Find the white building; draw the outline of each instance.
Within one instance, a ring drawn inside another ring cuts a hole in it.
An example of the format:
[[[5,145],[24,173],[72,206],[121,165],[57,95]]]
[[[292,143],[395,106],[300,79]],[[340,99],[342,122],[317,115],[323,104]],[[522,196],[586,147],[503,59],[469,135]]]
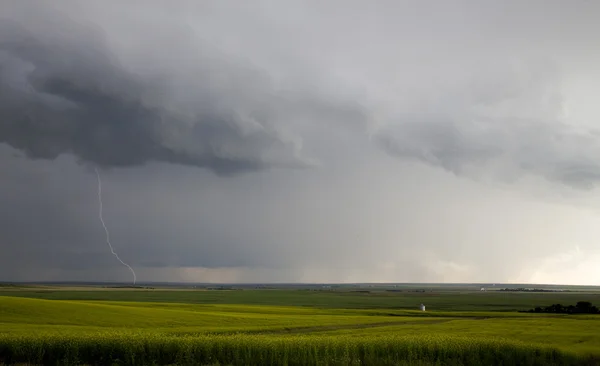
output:
[[[425,305],[424,304],[420,304],[420,309],[421,311],[425,311]]]

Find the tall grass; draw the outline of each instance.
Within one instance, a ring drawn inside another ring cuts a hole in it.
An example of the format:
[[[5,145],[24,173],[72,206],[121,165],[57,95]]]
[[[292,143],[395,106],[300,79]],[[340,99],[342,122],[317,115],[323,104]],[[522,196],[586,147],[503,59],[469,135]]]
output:
[[[539,346],[503,341],[482,341],[473,339],[442,336],[438,337],[421,337],[391,336],[386,338],[366,338],[333,337],[309,335],[305,336],[284,336],[246,335],[177,337],[161,334],[117,332],[107,333],[69,335],[41,334],[27,336],[0,334],[0,363],[56,364],[64,365],[87,364],[160,365],[369,365],[433,364],[446,365],[567,365],[587,364],[582,357]]]

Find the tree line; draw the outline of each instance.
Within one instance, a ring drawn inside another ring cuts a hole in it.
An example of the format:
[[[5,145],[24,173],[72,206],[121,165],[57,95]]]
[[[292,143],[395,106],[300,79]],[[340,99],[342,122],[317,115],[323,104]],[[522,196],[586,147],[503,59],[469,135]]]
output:
[[[554,304],[550,306],[546,307],[537,307],[528,311],[528,312],[533,313],[548,313],[571,314],[600,314],[600,310],[595,306],[592,305],[591,302],[584,301],[580,301],[575,305],[564,306],[560,304]]]

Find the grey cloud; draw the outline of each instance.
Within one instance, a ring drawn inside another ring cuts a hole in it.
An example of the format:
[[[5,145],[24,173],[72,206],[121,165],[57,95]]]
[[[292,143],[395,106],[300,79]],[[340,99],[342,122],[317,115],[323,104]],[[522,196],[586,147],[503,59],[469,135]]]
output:
[[[0,219],[3,228],[2,254],[0,258],[0,277],[10,276],[21,268],[35,273],[44,269],[75,271],[79,270],[92,271],[101,269],[125,279],[129,274],[111,254],[104,240],[104,233],[98,215],[97,187],[95,175],[82,172],[74,163],[73,158],[61,157],[54,161],[15,159],[9,155],[11,148],[0,148],[0,162],[3,168]],[[273,265],[273,255],[277,255],[277,248],[265,247],[260,239],[243,229],[243,221],[252,219],[214,206],[220,202],[237,208],[230,200],[211,199],[213,203],[177,193],[178,189],[158,186],[136,179],[135,183],[119,181],[119,175],[105,174],[103,183],[104,219],[110,231],[113,246],[121,258],[137,269],[145,267],[152,268],[172,266],[176,268],[184,266],[213,268],[218,267],[256,267]],[[215,191],[215,182],[221,178],[207,176],[191,177]],[[189,193],[193,184],[189,182],[185,191]],[[205,196],[204,190],[196,195]],[[133,171],[134,178],[140,176]]]
[[[592,127],[567,122],[564,111],[566,103],[562,93],[561,70],[546,59],[522,57],[520,73],[508,64],[495,61],[496,66],[492,68],[481,67],[485,74],[475,71],[465,76],[465,86],[452,86],[442,90],[443,99],[439,101],[430,96],[419,104],[407,106],[405,112],[396,112],[374,135],[374,140],[379,146],[392,155],[415,160],[433,166],[441,168],[460,176],[478,177],[484,174],[491,174],[495,179],[512,180],[525,175],[536,175],[553,182],[581,189],[590,189],[600,184],[600,164],[597,159],[600,154],[600,138]],[[429,108],[436,112],[428,113]]]
[[[182,113],[169,107],[175,101],[162,98],[174,86],[166,74],[146,78],[121,66],[100,33],[79,26],[62,16],[60,28],[52,24],[33,30],[16,21],[2,20],[0,34],[0,141],[23,151],[31,158],[53,159],[62,154],[73,154],[84,162],[106,167],[136,166],[151,161],[157,161],[208,168],[220,175],[278,167],[305,167],[308,161],[300,156],[295,142],[285,139],[276,128],[275,116],[264,104],[267,100],[252,100],[269,92],[269,80],[257,71],[223,62],[197,65],[196,73],[186,76],[197,80],[186,91],[192,108]],[[224,82],[214,81],[216,73],[225,74]],[[199,58],[196,63],[207,62]]]
[[[495,146],[489,138],[482,143],[477,137],[486,137],[484,136],[470,137],[462,130],[462,126],[448,120],[434,121],[428,121],[405,123],[394,128],[388,128],[384,131],[380,131],[376,136],[376,140],[387,152],[399,156],[413,158],[428,164],[441,167],[456,174],[461,174],[465,166],[482,164],[502,154],[501,147]]]
[[[475,177],[486,172],[501,180],[529,174],[537,175],[554,182],[581,189],[592,189],[600,183],[600,165],[595,157],[600,156],[600,140],[589,131],[578,131],[563,125],[530,122],[505,128],[501,124],[507,121],[480,122],[473,126],[467,123],[425,121],[423,122],[406,123],[380,131],[375,138],[378,144],[386,151],[393,155],[411,159],[442,168],[457,175]]]
[[[574,100],[580,116],[596,116],[593,97],[581,102],[581,96],[598,94],[593,72],[597,69],[595,3],[553,1],[486,3],[467,1],[410,4],[396,1],[334,1],[308,6],[306,1],[258,1],[240,11],[237,3],[182,1],[85,2],[66,0],[52,3],[16,1],[0,3],[0,142],[0,224],[3,235],[0,259],[0,279],[41,279],[130,280],[130,273],[109,253],[98,217],[96,176],[75,163],[128,167],[103,171],[104,215],[119,256],[134,267],[140,280],[158,281],[190,272],[188,280],[325,281],[528,281],[543,260],[577,245],[586,256],[593,252],[598,234],[597,218],[582,207],[598,206],[594,192],[568,190],[533,179],[500,187],[465,177],[511,180],[532,174],[576,187],[591,187],[598,181],[598,133],[563,116],[562,108]],[[267,169],[312,165],[315,158],[320,169]],[[572,276],[565,281],[580,281],[583,277]],[[574,197],[584,204],[573,208]],[[230,175],[244,171],[260,173]]]

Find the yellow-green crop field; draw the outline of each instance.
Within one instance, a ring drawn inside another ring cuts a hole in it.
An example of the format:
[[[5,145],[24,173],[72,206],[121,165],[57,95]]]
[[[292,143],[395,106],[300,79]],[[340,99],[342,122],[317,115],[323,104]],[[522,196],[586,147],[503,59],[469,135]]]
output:
[[[343,308],[279,305],[220,304],[136,301],[42,299],[2,292],[0,296],[0,364],[121,364],[133,365],[172,364],[213,365],[518,365],[593,365],[600,356],[600,316],[588,315],[577,316],[477,310],[469,311],[419,311],[394,308]]]

